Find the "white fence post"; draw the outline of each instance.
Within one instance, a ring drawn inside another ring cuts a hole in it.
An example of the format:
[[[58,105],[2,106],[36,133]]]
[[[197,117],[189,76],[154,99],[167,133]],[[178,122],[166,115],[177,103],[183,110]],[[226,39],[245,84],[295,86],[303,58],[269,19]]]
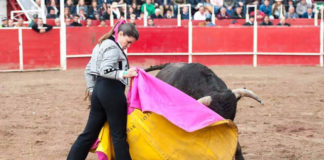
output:
[[[60,58],[61,68],[62,70],[66,70],[67,69],[67,65],[66,60],[67,62],[66,49],[66,25],[64,19],[64,0],[60,0],[60,14],[61,12],[60,17]]]
[[[324,8],[322,6],[320,10],[321,12],[321,17],[320,32],[320,66],[323,67],[323,42],[324,44],[323,35],[324,34],[323,31],[324,27],[323,20],[323,14],[324,16],[323,11]]]
[[[144,16],[143,19],[145,28],[147,25],[148,12],[147,11],[146,5],[144,5]]]
[[[22,33],[22,28],[19,28],[18,31],[19,48],[19,70],[22,71],[24,70],[23,59],[23,48]]]
[[[189,15],[189,21],[193,20],[192,19],[191,14],[191,4],[180,4],[179,6],[178,4],[178,8],[177,23],[178,27],[182,26],[181,25],[181,14],[180,13],[181,7],[188,7]]]
[[[192,40],[193,42],[192,34],[193,30],[192,29],[192,21],[190,20],[189,19],[188,28],[189,33],[188,38],[188,63],[192,63]]]

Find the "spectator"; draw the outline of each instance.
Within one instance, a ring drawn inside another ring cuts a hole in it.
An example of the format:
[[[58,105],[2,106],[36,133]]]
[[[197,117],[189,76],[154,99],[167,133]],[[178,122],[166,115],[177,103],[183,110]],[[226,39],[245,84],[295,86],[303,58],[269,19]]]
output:
[[[149,16],[155,13],[155,7],[151,2],[151,0],[146,0],[146,4],[145,2],[141,7],[141,12],[144,13],[144,6],[146,6],[146,9],[148,13],[148,17]]]
[[[110,19],[111,12],[111,8],[112,7],[108,6],[106,11],[103,15],[103,19],[108,20]],[[113,12],[112,14],[114,15],[112,15],[114,19],[117,19],[117,15]]]
[[[116,14],[118,20],[119,19],[121,18],[121,13],[119,9],[120,8],[114,7],[112,6],[117,5],[119,4],[117,2],[113,2],[111,8],[114,14]]]
[[[130,23],[134,24],[135,26],[136,24],[135,19],[136,21],[136,15],[135,14],[131,14],[130,17]]]
[[[23,25],[24,22],[24,19],[23,18],[19,18],[15,27],[24,27],[24,23]]]
[[[189,14],[188,7],[183,7],[181,13],[180,12],[181,18],[182,19],[189,19],[190,15]]]
[[[76,7],[76,14],[79,14],[81,9],[84,9],[85,13],[88,13],[88,8],[85,4],[85,1],[83,0],[79,0],[78,5]]]
[[[275,0],[275,3],[272,7],[272,15],[275,16],[273,17],[277,19],[284,16],[285,14],[285,8],[283,4],[282,5],[282,0]]]
[[[300,16],[298,17],[302,17],[303,14],[307,12],[307,8],[312,7],[310,6],[306,3],[306,0],[301,0],[297,5],[296,9],[296,13]]]
[[[247,22],[242,25],[247,26],[253,26],[254,24],[254,17],[252,16],[250,16],[248,22]]]
[[[162,19],[163,18],[161,14],[161,10],[158,8],[156,9],[155,10],[155,14],[151,15],[151,18],[154,19]]]
[[[167,10],[166,11],[166,15],[165,13],[164,18],[169,19],[175,18],[173,15],[172,11],[169,9]]]
[[[48,19],[54,19],[58,16],[55,14],[55,10],[52,8],[50,8],[49,14],[47,16]]]
[[[72,26],[79,27],[83,25],[79,23],[79,20],[80,16],[78,15],[74,15],[73,20],[73,22],[69,25]]]
[[[199,7],[199,11],[197,11],[194,15],[194,20],[205,20],[207,15],[207,14],[204,7],[202,6]]]
[[[257,19],[257,20],[261,21],[259,20],[263,21],[265,14],[261,11],[258,9],[257,10],[257,15],[256,13]],[[255,14],[253,10],[250,14],[250,16],[255,16]]]
[[[288,5],[286,5],[285,9],[286,7],[286,11],[290,11],[289,10],[290,7],[294,7],[295,8],[296,7],[295,0],[288,0]]]
[[[314,18],[314,13],[312,8],[307,8],[307,12],[306,12],[302,15],[302,19],[303,18],[311,19]]]
[[[55,15],[55,17],[58,15],[59,11],[56,5],[56,1],[55,0],[51,0],[50,3],[50,4],[47,8],[48,13],[47,12],[47,16],[49,14],[51,14]],[[51,13],[51,9],[55,10],[54,11],[54,12]]]
[[[44,33],[49,31],[53,28],[52,27],[51,25],[43,24],[43,22],[42,18],[38,18],[37,23],[32,26],[32,29],[37,32],[42,33]]]
[[[4,17],[0,20],[2,20],[2,24],[1,27],[8,27],[8,22],[7,17]]]
[[[219,11],[221,7],[222,8],[224,1],[225,0],[210,0],[211,5],[214,6],[214,13],[216,16]]]
[[[80,20],[81,21],[83,21],[87,19],[87,16],[84,9],[82,7],[79,12]]]
[[[87,18],[86,23],[86,27],[92,27],[92,19],[91,18]]]
[[[229,15],[231,15],[234,11],[235,0],[223,0],[224,6],[224,8],[225,6],[228,14]]]
[[[148,21],[148,26],[155,26],[154,22],[152,18],[149,18]]]
[[[69,9],[69,13],[73,15],[76,14],[76,6],[74,5],[73,4],[72,0],[67,0],[66,5],[65,6]]]
[[[65,18],[65,23],[67,27],[70,26],[71,26],[71,19],[72,18],[69,17]]]
[[[235,8],[235,11],[231,16],[232,19],[244,19],[245,17],[242,11],[242,7],[239,6]]]
[[[69,18],[67,17],[72,18],[72,16],[68,7],[65,7],[64,10],[64,18]]]
[[[260,24],[260,26],[272,26],[273,24],[270,20],[269,15],[265,15],[264,19],[263,20]]]
[[[229,19],[229,16],[227,12],[226,13],[226,9],[227,8],[223,7],[219,10],[221,11],[216,15],[216,18],[221,20],[222,19]]]
[[[286,17],[282,17],[281,16],[280,21],[277,25],[278,26],[290,26],[290,24],[286,23],[285,18]]]
[[[61,26],[60,23],[60,18],[56,18],[54,22],[55,22],[55,27],[60,27]]]
[[[101,19],[100,22],[101,23],[97,26],[100,27],[108,27],[105,20],[103,19]]]
[[[206,21],[205,19],[206,25],[204,26],[214,26],[216,25],[211,22],[211,18],[209,17],[210,18],[206,18]]]
[[[8,27],[12,27],[10,28],[15,27],[14,22],[12,19],[9,19],[8,22]]]
[[[268,0],[264,0],[264,4],[261,5],[259,9],[261,11],[267,15],[271,16],[272,14],[272,5],[270,5],[270,1]]]
[[[297,13],[295,12],[295,8],[292,6],[290,6],[288,11],[285,16],[286,19],[294,19],[299,17]]]
[[[33,20],[29,23],[28,27],[31,27],[35,24],[37,24],[38,18],[38,14],[34,14],[33,16]]]
[[[99,14],[100,13],[99,8],[97,1],[93,0],[90,7],[88,9],[88,16],[93,19],[94,19],[95,15],[95,14]]]
[[[102,18],[99,14],[95,14],[93,20],[99,20],[103,18],[103,16]]]

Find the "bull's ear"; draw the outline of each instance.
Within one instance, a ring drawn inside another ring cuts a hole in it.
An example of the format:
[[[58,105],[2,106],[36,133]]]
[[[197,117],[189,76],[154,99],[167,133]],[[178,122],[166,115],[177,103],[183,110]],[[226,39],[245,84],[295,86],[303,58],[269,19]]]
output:
[[[206,96],[204,97],[203,97],[197,100],[199,102],[202,104],[206,105],[204,106],[209,106],[211,104],[212,100],[211,96]]]

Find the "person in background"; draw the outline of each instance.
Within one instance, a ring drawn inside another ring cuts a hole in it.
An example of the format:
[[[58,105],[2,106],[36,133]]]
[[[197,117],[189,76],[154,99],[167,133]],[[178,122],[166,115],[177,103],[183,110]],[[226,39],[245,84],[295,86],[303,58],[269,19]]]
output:
[[[272,7],[272,13],[273,17],[277,19],[284,16],[286,11],[285,12],[285,8],[283,4],[282,3],[283,0],[275,0],[275,3]]]
[[[105,20],[103,19],[101,19],[100,22],[101,23],[97,26],[100,27],[108,27]]]
[[[181,17],[181,19],[189,19],[190,15],[189,14],[188,7],[183,7],[180,13]]]
[[[130,17],[130,22],[128,23],[131,23],[135,25],[136,25],[136,20],[135,22],[136,18],[136,15],[135,14],[131,14]]]
[[[1,19],[2,21],[1,27],[8,27],[8,22],[7,17],[4,17]]]
[[[211,22],[211,17],[208,17],[208,19],[207,17],[205,21],[206,25],[204,26],[214,26],[216,25]]]
[[[55,15],[56,18],[57,14],[58,16],[59,10],[56,5],[56,1],[55,0],[51,0],[50,3],[50,4],[47,8],[48,13],[47,12],[47,16],[49,14],[51,14]],[[55,11],[51,13],[50,11],[51,11],[51,9],[52,9]]]
[[[271,5],[269,0],[264,0],[264,3],[260,6],[259,10],[263,12],[265,14],[270,16],[271,14],[272,16],[272,5]]]
[[[295,8],[292,6],[290,6],[288,11],[285,16],[286,19],[292,19],[299,18],[298,14],[295,12]]]
[[[61,26],[60,23],[60,18],[56,18],[55,21],[55,27],[60,27]]]
[[[50,8],[49,13],[46,18],[50,19],[54,19],[57,18],[57,14],[56,16],[55,11],[53,8]]]
[[[254,24],[254,18],[255,17],[251,16],[249,17],[249,21],[243,24],[245,26],[253,26]]]
[[[227,8],[223,7],[219,10],[221,11],[216,15],[216,18],[220,20],[223,19],[229,19],[230,18],[227,12],[226,13],[226,9]]]
[[[80,19],[79,15],[74,15],[73,20],[73,22],[69,25],[72,26],[80,27],[83,25],[79,23],[79,17]]]
[[[169,19],[175,18],[173,15],[173,13],[171,9],[167,9],[169,10],[166,10],[166,15],[165,13],[164,18]]]
[[[285,19],[286,21],[285,17],[281,17],[280,20],[280,22],[276,25],[279,26],[290,26],[290,24],[288,23],[286,23]]]
[[[264,19],[263,20],[260,24],[260,26],[272,26],[273,24],[270,20],[269,15],[265,15]]]
[[[314,17],[314,13],[312,8],[310,6],[308,9],[307,7],[307,12],[305,12],[302,16],[302,18],[313,19]]]
[[[38,14],[34,14],[33,16],[33,20],[28,24],[28,27],[31,27],[35,24],[37,24],[38,18]]]
[[[93,0],[91,3],[91,5],[88,9],[88,15],[87,13],[88,17],[89,17],[93,19],[94,19],[95,15],[95,14],[99,14],[100,12],[99,7],[97,3],[97,1]]]
[[[43,22],[42,18],[38,18],[37,23],[38,24],[34,24],[32,27],[33,30],[40,33],[44,33],[50,31],[53,27],[51,25],[43,24]]]
[[[67,0],[66,4],[65,5],[68,9],[69,7],[69,13],[73,15],[76,14],[76,6],[74,5],[72,0]]]
[[[297,5],[296,9],[296,13],[300,16],[298,17],[302,17],[305,12],[307,12],[307,8],[308,8],[312,7],[310,6],[306,3],[306,0],[301,0]]]
[[[141,12],[144,13],[144,6],[146,6],[146,9],[148,13],[148,16],[150,16],[155,13],[155,8],[154,3],[153,5],[151,0],[146,0],[146,4],[145,2],[141,7]]]
[[[25,27],[23,23],[24,23],[24,19],[23,18],[19,18],[17,22],[15,27]]]
[[[67,17],[66,19],[65,17],[65,21],[66,27],[72,26],[71,25],[71,18]]]
[[[79,14],[81,9],[84,9],[85,13],[88,13],[88,7],[89,6],[85,5],[85,1],[83,0],[79,0],[78,5],[76,7],[76,14]]]
[[[92,27],[93,26],[92,23],[92,19],[91,18],[87,18],[86,23],[86,27]]]
[[[84,9],[82,7],[79,12],[80,19],[78,20],[83,21],[87,19],[87,16]]]
[[[161,10],[158,8],[156,9],[155,10],[155,14],[152,14],[151,17],[153,19],[162,19],[163,18],[161,14]]]
[[[205,20],[207,15],[207,14],[204,7],[202,6],[199,7],[199,11],[197,11],[194,15],[194,20]]]
[[[223,4],[225,4],[222,6],[226,8],[226,11],[228,15],[232,15],[234,13],[234,9],[235,3],[236,0],[223,0]]]
[[[242,7],[239,6],[235,8],[235,11],[231,16],[232,19],[244,19],[245,17],[242,11]]]
[[[148,21],[148,26],[155,26],[155,24],[152,18],[149,18]]]
[[[257,10],[256,14],[257,12],[256,16],[258,21],[263,21],[265,14],[266,13],[264,13],[258,9]],[[253,10],[250,14],[250,16],[254,16],[254,12]]]
[[[10,28],[15,27],[14,21],[11,19],[9,19],[8,22],[8,27],[12,27]]]

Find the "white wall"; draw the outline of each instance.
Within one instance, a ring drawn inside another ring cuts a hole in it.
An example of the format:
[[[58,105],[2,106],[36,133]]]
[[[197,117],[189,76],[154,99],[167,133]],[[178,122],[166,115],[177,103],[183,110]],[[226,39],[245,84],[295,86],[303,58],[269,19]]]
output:
[[[0,0],[0,18],[8,16],[7,15],[7,0]]]

